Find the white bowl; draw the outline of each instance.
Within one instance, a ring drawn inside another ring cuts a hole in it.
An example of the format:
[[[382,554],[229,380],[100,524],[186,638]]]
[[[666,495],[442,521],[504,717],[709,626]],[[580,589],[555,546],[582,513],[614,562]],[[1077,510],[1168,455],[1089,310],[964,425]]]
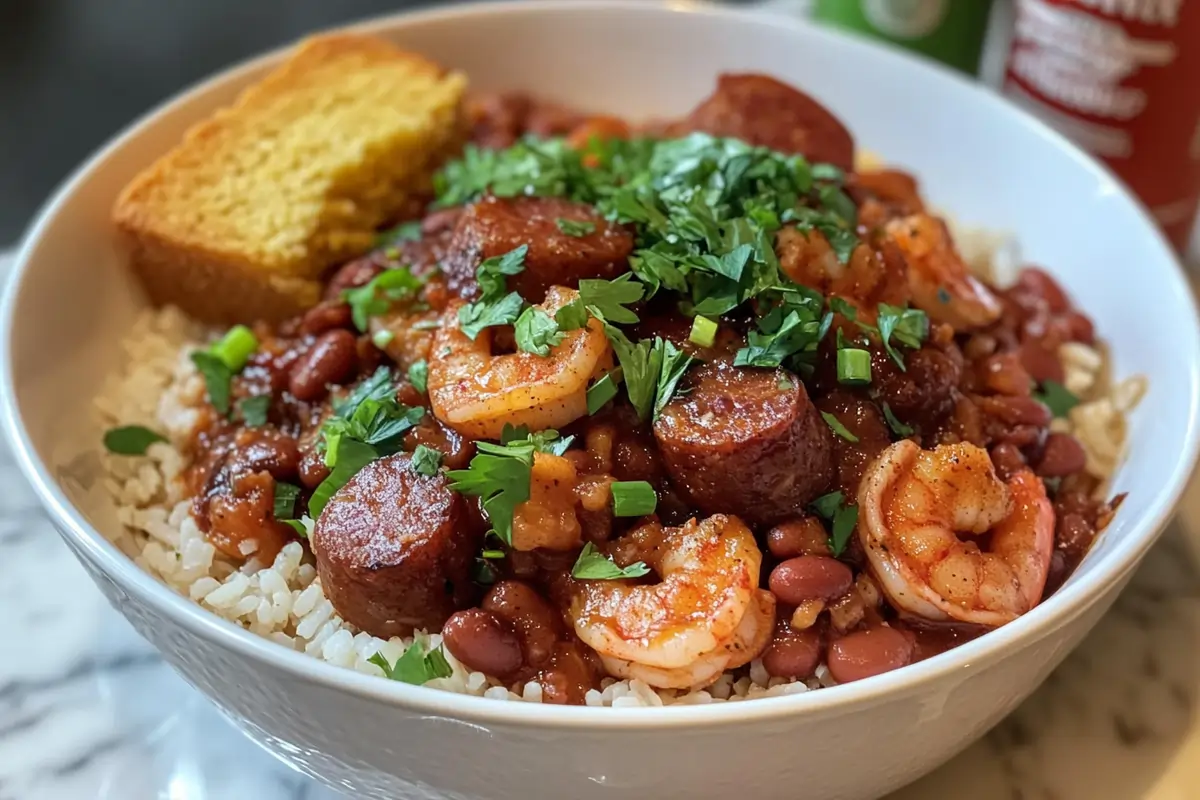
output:
[[[1102,615],[1164,525],[1196,460],[1200,344],[1193,300],[1177,263],[1141,208],[1104,170],[1045,127],[957,76],[900,54],[792,22],[706,8],[564,0],[462,7],[370,22],[361,27],[467,71],[476,87],[519,88],[589,109],[638,116],[666,116],[684,111],[708,93],[721,70],[759,70],[797,84],[826,102],[870,149],[917,171],[933,201],[963,221],[1016,231],[1028,257],[1061,278],[1111,343],[1116,373],[1148,375],[1151,389],[1132,420],[1130,453],[1114,490],[1130,493],[1115,521],[1062,591],[1016,622],[936,658],[864,682],[788,697],[733,704],[655,709],[600,709],[497,702],[398,684],[337,668],[248,634],[168,590],[127,560],[101,535],[118,524],[99,477],[99,434],[89,408],[102,376],[119,362],[118,341],[143,301],[113,246],[108,210],[127,180],[280,59],[278,52],[223,73],[140,120],[79,170],[43,210],[19,255],[3,308],[4,420],[20,462],[68,543],[112,602],[173,665],[258,743],[311,776],[364,797],[611,798],[748,796],[753,797],[867,798],[909,782],[971,743],[1031,692]]]

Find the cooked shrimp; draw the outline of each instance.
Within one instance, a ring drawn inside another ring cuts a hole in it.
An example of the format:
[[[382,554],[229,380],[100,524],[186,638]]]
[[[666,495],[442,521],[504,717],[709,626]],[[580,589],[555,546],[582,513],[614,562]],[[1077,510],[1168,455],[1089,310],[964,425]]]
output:
[[[566,333],[560,343],[546,357],[524,352],[496,355],[491,352],[492,328],[484,328],[473,342],[460,329],[456,313],[462,302],[454,302],[446,308],[430,354],[427,386],[434,416],[450,427],[469,438],[498,439],[505,424],[526,425],[535,431],[563,426],[587,414],[586,393],[590,378],[612,367],[611,347],[598,320],[590,320],[587,327]],[[574,290],[552,286],[540,308],[551,316],[578,295]]]
[[[897,609],[933,621],[955,621],[992,626],[1002,625],[1027,612],[1040,601],[1049,570],[1054,540],[1055,516],[1041,480],[1028,471],[1020,471],[1006,483],[998,479],[986,450],[967,443],[944,445],[927,452],[908,439],[889,446],[870,467],[859,489],[860,518],[858,532],[876,581]],[[963,538],[989,533],[989,539],[976,541]]]
[[[865,243],[856,246],[846,263],[840,262],[827,238],[816,229],[805,231],[787,226],[776,235],[775,248],[782,272],[794,282],[846,300],[858,307],[861,319],[872,322],[877,305],[882,302],[899,305],[907,302],[908,296],[904,261],[896,250],[877,250]]]
[[[686,679],[686,685],[699,685],[719,675],[729,661],[762,638],[756,628],[738,632],[755,601],[762,555],[749,529],[734,516],[715,515],[700,522],[692,520],[680,528],[663,529],[655,525],[644,526],[632,535],[643,538],[637,551],[662,580],[658,583],[633,585],[623,581],[580,581],[568,612],[580,639],[607,660],[630,662],[648,682],[662,686],[650,678],[656,675],[675,683]]]
[[[546,453],[535,453],[530,478],[530,499],[515,507],[512,528],[512,548],[521,551],[529,551],[539,548],[558,550],[569,550],[577,548],[582,544],[580,523],[576,514],[578,499],[576,495],[577,471],[572,462],[566,458]]]
[[[945,223],[940,219],[924,212],[889,221],[884,230],[903,252],[908,264],[908,283],[914,305],[927,313],[933,321],[950,324],[958,331],[987,326],[999,318],[1002,309],[998,300],[989,288],[970,274],[968,267],[955,247]]]
[[[733,635],[711,652],[703,655],[685,667],[670,668],[654,667],[601,654],[600,658],[606,669],[613,676],[626,679],[639,679],[656,688],[673,689],[693,689],[711,685],[726,671],[743,666],[761,654],[772,638],[775,611],[775,597],[768,591],[760,589],[755,591],[753,600]]]
[[[400,369],[407,370],[412,364],[428,358],[434,336],[430,326],[437,323],[439,316],[438,312],[428,309],[421,310],[399,309],[383,315],[371,317],[369,321],[369,332],[376,337],[383,332],[389,335],[382,348],[386,354],[394,360]]]

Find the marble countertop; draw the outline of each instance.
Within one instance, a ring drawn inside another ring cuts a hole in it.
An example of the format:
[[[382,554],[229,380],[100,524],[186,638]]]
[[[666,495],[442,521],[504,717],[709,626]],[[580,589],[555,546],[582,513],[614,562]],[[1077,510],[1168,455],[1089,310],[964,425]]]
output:
[[[5,443],[0,443],[0,650],[0,800],[200,800],[242,798],[261,800],[332,800],[335,796],[271,758],[232,728],[204,698],[181,680],[105,601],[54,531],[12,460]],[[1195,719],[1200,687],[1200,480],[1195,481],[1177,516],[1116,605],[1085,642],[1021,708],[978,743],[934,773],[892,796],[889,800],[960,800],[967,785],[972,800],[1179,800],[1200,797],[1200,720]]]

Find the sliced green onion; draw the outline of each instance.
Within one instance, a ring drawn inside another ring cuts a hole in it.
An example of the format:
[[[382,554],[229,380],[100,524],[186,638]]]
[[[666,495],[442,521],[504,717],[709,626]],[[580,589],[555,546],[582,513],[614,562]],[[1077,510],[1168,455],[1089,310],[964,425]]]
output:
[[[867,350],[856,348],[845,348],[837,351],[837,380],[843,384],[859,386],[869,384],[872,379],[870,354]]]
[[[694,318],[689,338],[691,342],[702,347],[712,347],[715,341],[715,337],[719,327],[717,322],[706,317],[698,316]]]
[[[236,373],[244,367],[249,358],[258,348],[257,338],[249,328],[243,325],[235,325],[218,341],[211,346],[210,352],[217,357],[231,370]]]
[[[587,406],[589,416],[594,415],[602,409],[604,405],[614,398],[618,394],[617,382],[612,371],[603,376],[587,390],[586,396]]]
[[[614,515],[620,517],[634,517],[643,516],[653,513],[656,507],[657,499],[655,491],[651,484],[645,481],[619,481],[611,484],[610,489],[612,494]]]
[[[386,329],[382,329],[375,332],[372,336],[372,342],[377,349],[383,349],[394,340],[395,334],[391,331]]]
[[[505,557],[505,552],[498,549],[488,549],[481,552],[481,557],[485,559],[501,559]]]
[[[832,430],[841,438],[852,443],[857,443],[860,439],[850,431],[845,426],[836,416],[829,412],[822,411],[821,415]]]

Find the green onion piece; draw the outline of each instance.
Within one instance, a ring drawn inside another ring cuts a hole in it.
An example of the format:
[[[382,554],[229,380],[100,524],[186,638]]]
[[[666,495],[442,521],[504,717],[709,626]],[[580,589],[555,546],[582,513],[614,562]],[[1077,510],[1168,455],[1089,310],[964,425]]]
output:
[[[653,513],[656,507],[657,497],[653,487],[647,481],[619,481],[611,484],[610,489],[612,494],[614,515],[620,517],[634,517],[643,516]]]
[[[860,439],[846,428],[844,424],[832,413],[822,411],[821,414],[824,419],[832,430],[841,438],[852,443],[857,443]]]
[[[882,410],[889,428],[897,435],[903,437],[911,436],[916,431],[913,427],[902,422],[897,418],[887,402],[882,403]]]
[[[617,382],[613,375],[615,371],[606,374],[588,388],[586,396],[589,417],[596,414],[611,400],[618,394]]]
[[[249,358],[258,348],[257,338],[249,328],[243,325],[235,325],[218,341],[211,346],[210,352],[217,357],[233,372],[239,372],[245,365]]]
[[[867,350],[856,348],[844,348],[837,351],[837,380],[844,385],[860,386],[870,384],[872,378],[870,354]]]
[[[481,557],[485,559],[501,559],[505,557],[505,553],[503,550],[495,549],[486,549],[481,552]]]
[[[107,431],[103,438],[104,447],[111,453],[122,455],[144,455],[151,444],[158,442],[166,442],[166,438],[154,431],[138,425],[131,425],[114,428]]]
[[[386,348],[394,339],[395,335],[392,331],[385,329],[380,329],[373,334],[371,338],[375,347],[381,350]]]
[[[719,326],[717,322],[706,317],[700,316],[694,317],[692,328],[688,339],[693,343],[705,348],[712,347],[715,341],[715,337]]]

